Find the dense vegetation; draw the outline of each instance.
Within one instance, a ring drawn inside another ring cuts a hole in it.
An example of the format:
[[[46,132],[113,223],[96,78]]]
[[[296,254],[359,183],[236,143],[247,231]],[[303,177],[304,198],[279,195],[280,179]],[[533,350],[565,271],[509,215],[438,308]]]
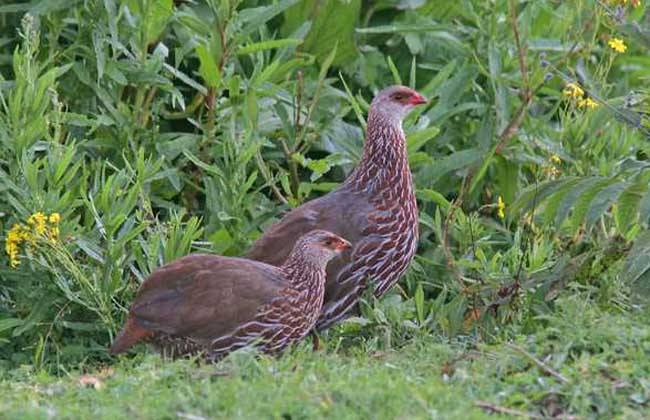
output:
[[[140,407],[151,417],[215,414],[288,416],[373,414],[374,405],[388,416],[483,414],[478,408],[521,414],[641,417],[650,399],[650,329],[645,304],[650,288],[650,54],[650,14],[639,0],[448,0],[282,0],[270,2],[251,0],[36,0],[0,5],[0,234],[6,251],[0,255],[0,391],[15,401],[0,401],[0,410],[24,415],[20,401],[30,398],[33,416],[69,409],[68,416],[135,412]],[[419,254],[397,290],[379,302],[367,298],[362,315],[328,332],[325,353],[310,354],[305,345],[278,360],[237,355],[221,364],[229,381],[187,361],[166,364],[153,357],[119,361],[110,375],[100,368],[113,363],[106,351],[140,282],[156,267],[195,250],[238,256],[283,211],[335,188],[359,159],[368,104],[376,90],[394,83],[410,85],[432,100],[404,122],[420,210]],[[78,376],[87,370],[114,384],[101,398],[77,386]],[[156,411],[140,390],[151,386],[153,395],[171,398]],[[221,400],[203,399],[206,389],[226,396]],[[277,380],[291,397],[269,389]],[[127,398],[122,408],[113,405],[117,398]]]

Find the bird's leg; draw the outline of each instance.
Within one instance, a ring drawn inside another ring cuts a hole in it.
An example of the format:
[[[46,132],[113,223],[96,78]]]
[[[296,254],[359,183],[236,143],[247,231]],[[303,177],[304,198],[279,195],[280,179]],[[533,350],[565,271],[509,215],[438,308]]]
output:
[[[320,348],[320,339],[318,335],[315,331],[316,330],[312,330],[310,333],[310,334],[312,338],[312,349],[314,352],[319,350]]]

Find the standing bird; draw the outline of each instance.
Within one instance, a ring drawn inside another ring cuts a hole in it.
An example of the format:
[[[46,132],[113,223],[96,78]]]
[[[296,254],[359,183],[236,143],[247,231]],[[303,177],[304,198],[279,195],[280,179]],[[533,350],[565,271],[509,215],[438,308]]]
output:
[[[368,118],[367,133],[362,157],[358,165],[340,187],[320,198],[310,201],[291,211],[269,229],[252,246],[246,257],[274,265],[281,265],[290,252],[291,248],[301,235],[313,229],[324,229],[345,237],[352,243],[353,248],[332,261],[328,267],[323,308],[316,326],[316,330],[324,330],[348,316],[364,291],[371,283],[376,297],[382,297],[399,279],[415,254],[418,237],[418,212],[408,160],[405,137],[402,127],[402,119],[416,106],[427,102],[418,92],[403,86],[392,86],[379,92],[371,103]]]
[[[111,354],[121,353],[141,341],[151,342],[165,354],[173,357],[191,354],[203,353],[208,360],[217,360],[230,352],[252,344],[267,353],[275,353],[300,340],[313,328],[322,307],[327,263],[336,255],[350,248],[350,243],[335,234],[321,230],[314,230],[300,237],[282,266],[278,267],[251,260],[204,254],[195,254],[183,257],[154,271],[142,284],[131,307],[126,323],[110,349]]]

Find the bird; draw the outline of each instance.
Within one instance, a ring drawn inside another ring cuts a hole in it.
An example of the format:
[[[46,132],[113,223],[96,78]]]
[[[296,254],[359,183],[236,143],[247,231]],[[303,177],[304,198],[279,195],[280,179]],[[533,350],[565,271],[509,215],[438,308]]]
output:
[[[416,251],[418,239],[418,213],[412,177],[409,167],[405,136],[402,127],[402,120],[415,106],[427,103],[426,99],[413,89],[403,86],[392,86],[380,91],[371,102],[362,157],[356,167],[339,187],[322,197],[309,201],[290,211],[276,223],[269,227],[251,246],[246,254],[247,258],[279,266],[289,254],[292,246],[304,232],[314,229],[324,229],[345,237],[352,243],[352,249],[333,259],[328,265],[323,308],[316,324],[316,331],[322,331],[343,320],[352,314],[365,290],[371,287],[375,296],[379,298],[395,285],[408,266]],[[315,335],[314,348],[318,346]]]
[[[275,354],[303,338],[313,328],[322,307],[327,263],[336,255],[349,249],[350,243],[338,235],[322,230],[313,230],[301,236],[282,265],[278,267],[247,259],[207,254],[191,254],[158,268],[142,283],[131,306],[125,325],[114,341],[109,351],[113,355],[124,352],[139,342],[150,342],[165,356],[173,358],[201,354],[206,360],[216,362],[231,352],[247,346],[257,347],[261,352]]]

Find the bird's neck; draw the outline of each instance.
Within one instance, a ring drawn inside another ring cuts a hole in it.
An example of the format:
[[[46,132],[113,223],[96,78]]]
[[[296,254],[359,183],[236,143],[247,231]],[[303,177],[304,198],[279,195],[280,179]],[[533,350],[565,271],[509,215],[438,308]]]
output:
[[[401,121],[391,116],[387,116],[380,113],[376,113],[371,110],[368,120],[366,138],[362,157],[358,165],[346,180],[346,184],[354,189],[373,190],[395,187],[405,187],[401,185],[394,185],[395,180],[404,178],[403,175],[409,175],[405,177],[409,184],[411,179],[409,170],[405,136],[402,128]]]
[[[294,288],[299,290],[311,288],[313,287],[312,282],[317,281],[318,278],[325,276],[324,272],[325,272],[324,268],[309,259],[304,257],[300,252],[293,252],[287,259],[281,268]],[[322,273],[322,276],[313,275],[310,273]]]

